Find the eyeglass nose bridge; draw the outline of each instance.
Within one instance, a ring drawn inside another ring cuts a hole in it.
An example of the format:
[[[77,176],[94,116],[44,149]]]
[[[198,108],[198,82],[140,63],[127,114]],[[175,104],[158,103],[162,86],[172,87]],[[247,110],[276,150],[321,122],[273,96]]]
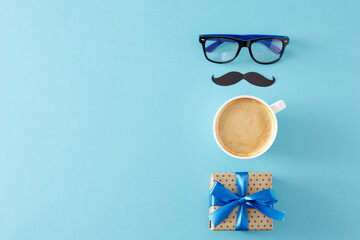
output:
[[[248,47],[249,49],[250,45],[250,42],[248,41],[244,41],[240,40],[238,41],[240,48],[244,47]]]

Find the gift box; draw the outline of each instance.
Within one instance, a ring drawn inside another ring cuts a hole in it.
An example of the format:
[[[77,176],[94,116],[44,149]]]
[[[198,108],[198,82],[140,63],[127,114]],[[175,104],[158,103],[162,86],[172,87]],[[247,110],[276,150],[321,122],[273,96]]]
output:
[[[274,210],[272,206],[277,200],[272,188],[272,174],[268,172],[242,172],[238,173],[212,173],[210,183],[210,205],[209,209],[210,229],[216,231],[256,230],[273,230],[273,219],[280,220],[284,219],[285,213]]]

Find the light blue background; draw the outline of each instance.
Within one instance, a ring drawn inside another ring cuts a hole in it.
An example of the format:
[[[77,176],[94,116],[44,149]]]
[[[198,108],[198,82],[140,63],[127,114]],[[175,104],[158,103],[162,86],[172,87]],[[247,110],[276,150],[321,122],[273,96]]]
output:
[[[130,239],[198,239],[347,239],[359,236],[359,172],[360,168],[359,125],[360,52],[359,5],[356,1],[190,1],[45,1],[2,0],[0,7],[0,239]],[[274,232],[211,232],[208,228],[208,195],[210,174],[217,171],[269,171],[273,173],[273,185],[280,202],[274,207],[287,212],[286,222],[276,222]],[[232,97],[244,94],[254,95],[272,103],[282,98],[289,107],[278,115],[279,131],[275,143],[267,153],[254,160],[235,160],[223,153],[217,146],[212,135],[213,116],[222,103]],[[269,66],[255,64],[245,48],[233,63],[220,65],[205,61],[198,39],[199,33],[238,33],[284,34],[290,36],[290,43],[281,61]],[[268,77],[275,76],[277,80],[272,87],[260,88],[243,81],[231,87],[218,87],[210,81],[211,74],[221,75],[230,71],[256,71]]]

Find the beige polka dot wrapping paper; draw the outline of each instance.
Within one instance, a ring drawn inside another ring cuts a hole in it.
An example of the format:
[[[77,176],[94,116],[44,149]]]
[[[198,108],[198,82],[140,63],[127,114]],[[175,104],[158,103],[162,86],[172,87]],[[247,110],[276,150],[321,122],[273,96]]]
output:
[[[249,172],[248,175],[248,185],[246,195],[250,195],[259,191],[272,188],[272,174],[268,172],[263,172],[259,173]],[[247,210],[249,230],[273,230],[273,219],[270,218],[264,215],[257,210],[252,208],[248,208]],[[235,194],[238,194],[235,177],[235,173],[212,173],[210,180],[210,190],[216,181],[220,183],[229,190]],[[236,207],[230,215],[223,221],[215,227],[210,220],[210,229],[214,231],[235,231],[235,227],[238,210],[239,207]],[[209,214],[221,207],[222,206],[211,206],[209,209]]]

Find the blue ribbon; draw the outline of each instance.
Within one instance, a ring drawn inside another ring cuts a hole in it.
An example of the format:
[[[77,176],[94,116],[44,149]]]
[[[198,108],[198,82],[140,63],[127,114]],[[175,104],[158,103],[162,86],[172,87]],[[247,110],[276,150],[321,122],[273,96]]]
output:
[[[209,218],[215,227],[219,224],[231,214],[238,205],[239,207],[236,222],[235,230],[249,230],[248,223],[247,208],[255,208],[264,215],[275,220],[283,221],[286,213],[275,210],[271,206],[278,201],[273,190],[271,189],[262,190],[251,195],[246,196],[248,181],[248,172],[236,172],[235,177],[238,194],[238,196],[229,190],[220,183],[216,181],[210,192],[211,201],[209,206],[221,206],[220,208],[210,214]]]

